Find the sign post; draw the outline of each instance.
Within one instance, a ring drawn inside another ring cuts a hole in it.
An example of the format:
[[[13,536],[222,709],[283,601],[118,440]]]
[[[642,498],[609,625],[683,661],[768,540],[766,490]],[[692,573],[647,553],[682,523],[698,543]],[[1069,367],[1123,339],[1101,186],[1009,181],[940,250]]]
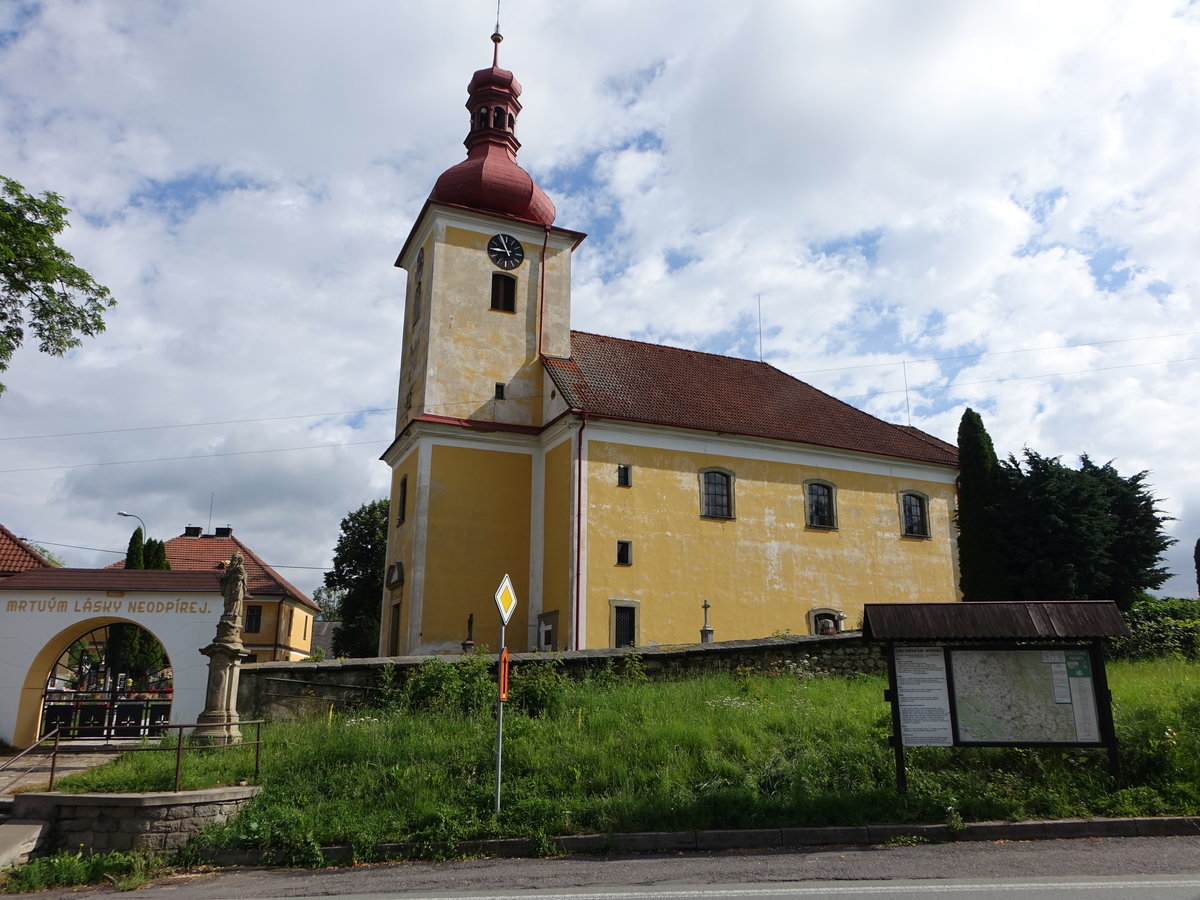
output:
[[[499,813],[502,769],[503,716],[504,705],[507,700],[508,678],[508,655],[505,636],[505,629],[517,605],[517,597],[508,574],[506,572],[495,594],[495,602],[500,615],[500,650],[498,658],[498,689],[496,719],[497,723],[495,777],[494,813]]]

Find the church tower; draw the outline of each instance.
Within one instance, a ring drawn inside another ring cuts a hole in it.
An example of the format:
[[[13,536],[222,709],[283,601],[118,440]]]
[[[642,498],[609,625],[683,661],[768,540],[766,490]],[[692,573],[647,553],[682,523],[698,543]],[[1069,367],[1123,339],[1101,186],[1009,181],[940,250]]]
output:
[[[543,357],[569,358],[571,253],[585,235],[554,227],[555,205],[517,162],[521,86],[511,71],[499,67],[500,33],[495,32],[492,66],[474,72],[468,86],[467,158],[445,171],[437,180],[395,263],[408,274],[395,440],[383,457],[393,469],[387,581],[382,612],[380,652],[386,654],[456,650],[466,636],[466,616],[484,611],[502,575],[510,573],[526,614],[537,598],[529,528],[514,534],[513,522],[524,521],[536,529],[537,434],[549,414]],[[482,621],[475,639],[495,645]],[[520,649],[525,642],[510,625],[511,644]],[[514,520],[512,505],[522,508]]]

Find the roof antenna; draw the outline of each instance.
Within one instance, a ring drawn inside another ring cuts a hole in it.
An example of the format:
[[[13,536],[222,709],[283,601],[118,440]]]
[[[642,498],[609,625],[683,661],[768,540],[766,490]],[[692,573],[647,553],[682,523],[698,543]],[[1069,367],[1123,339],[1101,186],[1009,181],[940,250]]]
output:
[[[213,505],[215,498],[215,491],[210,494],[210,507],[208,519],[208,533],[211,534],[213,533],[212,528],[212,517]]]
[[[758,327],[759,361],[763,362],[762,329],[762,318],[761,291],[756,296],[758,303]]]
[[[500,8],[501,0],[497,0],[497,9],[495,30],[491,37],[494,44],[493,68],[498,68],[498,56],[499,44],[502,42],[503,38],[500,32]]]

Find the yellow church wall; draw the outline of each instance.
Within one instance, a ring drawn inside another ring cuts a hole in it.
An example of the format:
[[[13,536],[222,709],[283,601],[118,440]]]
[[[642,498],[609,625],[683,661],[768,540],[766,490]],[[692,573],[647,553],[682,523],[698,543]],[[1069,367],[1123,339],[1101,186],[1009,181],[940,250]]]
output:
[[[507,628],[508,644],[514,649],[525,649],[528,620],[532,456],[525,453],[435,445],[430,456],[428,539],[424,567],[420,644],[423,648],[456,652],[466,633],[467,615],[475,614],[474,640],[495,650],[499,645],[499,620],[493,597],[504,575],[509,573],[518,597],[518,606]]]
[[[757,638],[779,631],[809,633],[808,613],[814,609],[833,609],[846,614],[846,628],[857,627],[866,602],[956,601],[951,514],[954,492],[945,472],[929,466],[926,480],[911,474],[921,468],[906,463],[903,475],[878,474],[879,459],[861,471],[592,440],[587,447],[587,647],[604,646],[610,639],[612,602],[636,604],[641,643],[697,642],[706,599],[711,605],[710,620],[717,640]],[[700,470],[715,467],[734,473],[734,519],[711,519],[700,516]],[[809,528],[805,525],[805,480],[822,479],[836,486],[837,530]],[[931,538],[901,537],[900,491],[916,491],[928,497]],[[616,565],[618,540],[632,540],[632,566]],[[618,463],[632,465],[632,487],[617,487]]]
[[[574,441],[564,440],[545,454],[543,512],[542,614],[558,613],[557,647],[565,650],[569,634],[572,598],[571,565],[574,531],[572,524],[572,456]]]
[[[563,319],[553,331],[567,331],[559,281],[569,277],[569,253],[548,250],[546,301],[539,296],[541,240],[534,242],[520,229],[491,221],[474,230],[447,225],[431,256],[438,277],[425,276],[430,286],[427,346],[413,351],[414,412],[531,425],[540,424],[542,371],[538,359],[538,305],[550,310],[546,317],[549,325]],[[485,252],[490,236],[498,229],[515,232],[525,251],[525,263],[505,274],[516,280],[516,312],[491,310],[492,275],[499,272]],[[496,384],[505,385],[505,399],[495,399]],[[425,373],[419,396],[416,392],[422,367]],[[461,365],[462,359],[471,359],[472,366]]]
[[[409,579],[413,573],[415,531],[418,526],[418,455],[414,448],[393,470],[389,502],[388,538],[385,565],[401,562],[405,575],[405,583],[385,588],[385,596],[381,610],[381,622],[379,651],[381,655],[398,655],[406,651],[410,608],[406,598],[411,590]],[[399,603],[399,621],[395,617],[396,603]]]

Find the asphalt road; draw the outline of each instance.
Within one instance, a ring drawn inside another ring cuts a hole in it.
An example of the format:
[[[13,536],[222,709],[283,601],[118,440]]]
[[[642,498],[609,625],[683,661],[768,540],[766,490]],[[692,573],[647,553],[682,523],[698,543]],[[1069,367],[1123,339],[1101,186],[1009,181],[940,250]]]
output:
[[[559,857],[552,859],[486,859],[428,863],[394,863],[316,870],[241,867],[180,875],[156,882],[138,891],[136,897],[181,900],[291,897],[407,897],[514,898],[526,894],[545,900],[566,896],[596,900],[667,900],[810,897],[970,896],[976,900],[991,897],[1078,897],[1200,898],[1200,836],[1104,838],[1020,842],[975,842],[765,851]],[[60,898],[112,893],[111,887],[42,892],[37,898]]]

